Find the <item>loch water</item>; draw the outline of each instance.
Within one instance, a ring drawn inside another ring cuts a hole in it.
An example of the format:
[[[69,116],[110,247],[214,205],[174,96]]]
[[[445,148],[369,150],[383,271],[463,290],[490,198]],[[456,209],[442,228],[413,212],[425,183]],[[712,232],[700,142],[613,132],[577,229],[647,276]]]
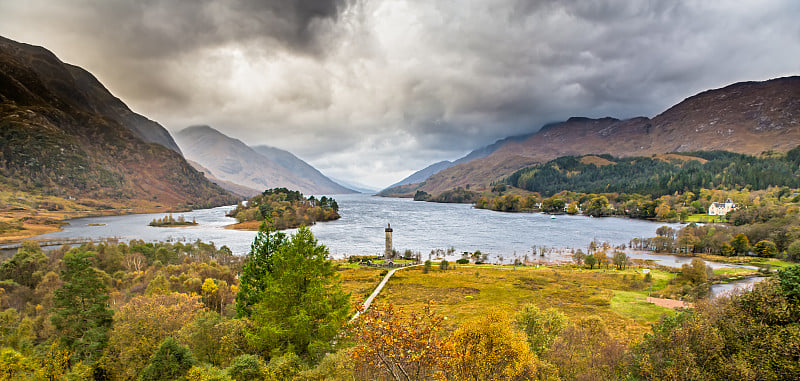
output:
[[[564,215],[554,216],[538,213],[503,213],[478,209],[466,204],[445,204],[414,201],[410,199],[386,198],[360,194],[334,196],[340,207],[340,220],[314,224],[311,228],[316,238],[328,248],[333,257],[380,254],[384,251],[385,229],[389,223],[393,229],[394,248],[402,252],[407,249],[427,255],[432,250],[454,248],[456,253],[481,251],[496,259],[501,256],[508,263],[515,254],[521,258],[526,255],[533,256],[533,248],[586,248],[593,239],[615,245],[626,244],[633,238],[653,237],[661,223],[624,218],[597,218]],[[122,241],[137,239],[148,241],[194,241],[213,242],[218,246],[226,245],[239,255],[247,253],[256,232],[226,229],[225,226],[235,223],[235,219],[224,216],[233,206],[227,206],[174,214],[198,222],[198,226],[180,227],[150,227],[147,223],[165,214],[142,214],[72,219],[60,232],[45,234],[37,239],[118,237]],[[549,253],[545,259],[554,260],[563,258]]]
[[[504,213],[478,209],[466,204],[445,204],[414,201],[410,199],[386,198],[360,194],[334,196],[340,207],[340,220],[314,224],[311,228],[318,241],[328,247],[332,257],[339,258],[349,255],[380,255],[384,249],[387,223],[392,226],[394,248],[402,252],[407,249],[421,253],[424,260],[432,250],[454,248],[453,260],[463,252],[480,251],[489,255],[489,262],[513,263],[513,256],[546,262],[569,261],[569,249],[578,248],[585,250],[592,240],[607,241],[616,246],[627,243],[634,238],[646,238],[655,236],[655,230],[665,223],[614,217],[598,218],[564,215],[554,216],[538,213]],[[212,242],[218,247],[226,245],[238,256],[248,252],[256,232],[226,229],[237,220],[224,215],[234,207],[226,206],[173,214],[198,221],[198,226],[178,227],[152,227],[147,225],[154,219],[163,217],[164,213],[82,218],[70,220],[61,232],[50,233],[35,238],[45,240],[65,238],[100,239],[113,237],[126,242],[132,239],[151,241]],[[665,266],[678,267],[690,263],[693,258],[630,250],[628,254],[630,258],[648,259]],[[754,277],[737,282],[712,286],[712,293],[717,296],[739,287],[748,287],[764,278]],[[705,261],[711,267],[742,267],[756,269],[750,266],[735,265]],[[548,250],[542,257],[541,248],[562,250]],[[677,229],[680,225],[670,224]]]

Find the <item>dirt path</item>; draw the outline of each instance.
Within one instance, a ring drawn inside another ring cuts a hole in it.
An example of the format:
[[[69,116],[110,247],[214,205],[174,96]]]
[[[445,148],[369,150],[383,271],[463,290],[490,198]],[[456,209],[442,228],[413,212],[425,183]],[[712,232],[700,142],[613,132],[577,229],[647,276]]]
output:
[[[663,307],[675,309],[676,308],[693,308],[693,303],[676,300],[670,299],[666,299],[650,297],[646,297],[646,301]]]
[[[373,301],[378,295],[384,287],[388,282],[391,277],[396,271],[404,269],[419,266],[422,264],[417,264],[403,267],[395,268],[389,271],[373,292],[365,301],[362,306],[365,313]],[[356,311],[350,321],[357,319],[361,313],[360,311]]]

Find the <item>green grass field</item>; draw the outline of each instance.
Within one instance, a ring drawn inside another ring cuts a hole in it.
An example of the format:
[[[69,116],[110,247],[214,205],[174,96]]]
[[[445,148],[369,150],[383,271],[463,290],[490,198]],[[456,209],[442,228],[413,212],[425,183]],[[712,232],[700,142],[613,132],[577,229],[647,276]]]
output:
[[[713,270],[714,274],[723,277],[733,277],[754,276],[759,275],[759,272],[756,270],[747,269],[743,268],[719,268]]]
[[[429,274],[424,274],[421,267],[405,269],[397,272],[377,299],[376,303],[389,303],[407,310],[416,310],[430,302],[434,311],[446,317],[449,325],[453,327],[465,321],[483,316],[489,309],[500,309],[513,315],[529,303],[543,309],[553,307],[564,313],[568,319],[574,320],[594,314],[604,320],[615,336],[628,340],[636,340],[650,330],[650,325],[662,315],[675,313],[668,309],[644,302],[649,290],[655,291],[664,288],[674,274],[655,270],[651,272],[653,279],[652,284],[644,282],[644,275],[632,269],[621,271],[602,269],[589,270],[566,266],[529,267],[491,266],[461,265],[452,270],[440,271],[436,265]],[[381,279],[380,270],[371,268],[343,268],[340,272],[344,288],[351,292],[353,301],[362,300],[371,292]]]
[[[663,315],[671,315],[676,313],[675,310],[663,307],[657,306],[651,303],[646,302],[647,292],[625,291],[615,291],[611,301],[611,309],[622,317],[629,318],[638,321],[651,323],[656,321]]]
[[[695,214],[689,215],[685,220],[681,221],[690,223],[692,222],[699,223],[711,223],[709,222],[718,223],[726,223],[728,222],[725,216],[710,216],[707,214]]]

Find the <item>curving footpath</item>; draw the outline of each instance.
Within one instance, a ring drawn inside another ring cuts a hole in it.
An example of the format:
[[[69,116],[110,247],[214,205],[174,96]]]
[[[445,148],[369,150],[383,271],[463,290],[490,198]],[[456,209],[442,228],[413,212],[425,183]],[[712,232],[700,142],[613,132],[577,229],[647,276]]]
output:
[[[362,309],[365,313],[372,302],[377,296],[388,282],[391,277],[396,271],[417,266],[421,266],[423,264],[417,264],[403,267],[395,268],[389,271],[382,280],[373,292],[365,301],[362,305]],[[359,317],[362,311],[356,311],[352,318],[350,320],[351,322]]]

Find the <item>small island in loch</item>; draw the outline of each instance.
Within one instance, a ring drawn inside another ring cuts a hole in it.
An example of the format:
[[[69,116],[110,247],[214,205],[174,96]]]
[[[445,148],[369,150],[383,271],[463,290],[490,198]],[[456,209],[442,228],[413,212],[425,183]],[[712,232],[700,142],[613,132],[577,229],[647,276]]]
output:
[[[172,214],[169,214],[159,219],[154,219],[147,225],[155,227],[171,227],[190,226],[194,226],[199,225],[194,218],[190,221],[187,221],[183,215],[179,216],[177,219],[172,216]]]
[[[340,218],[338,211],[339,207],[337,201],[324,195],[318,199],[313,196],[306,197],[299,191],[282,188],[266,189],[263,193],[248,199],[246,203],[241,202],[226,215],[236,218],[238,223],[229,226],[229,228],[244,230],[258,230],[262,221],[270,219],[278,230],[295,228],[302,225],[311,226],[317,222],[332,221]]]

